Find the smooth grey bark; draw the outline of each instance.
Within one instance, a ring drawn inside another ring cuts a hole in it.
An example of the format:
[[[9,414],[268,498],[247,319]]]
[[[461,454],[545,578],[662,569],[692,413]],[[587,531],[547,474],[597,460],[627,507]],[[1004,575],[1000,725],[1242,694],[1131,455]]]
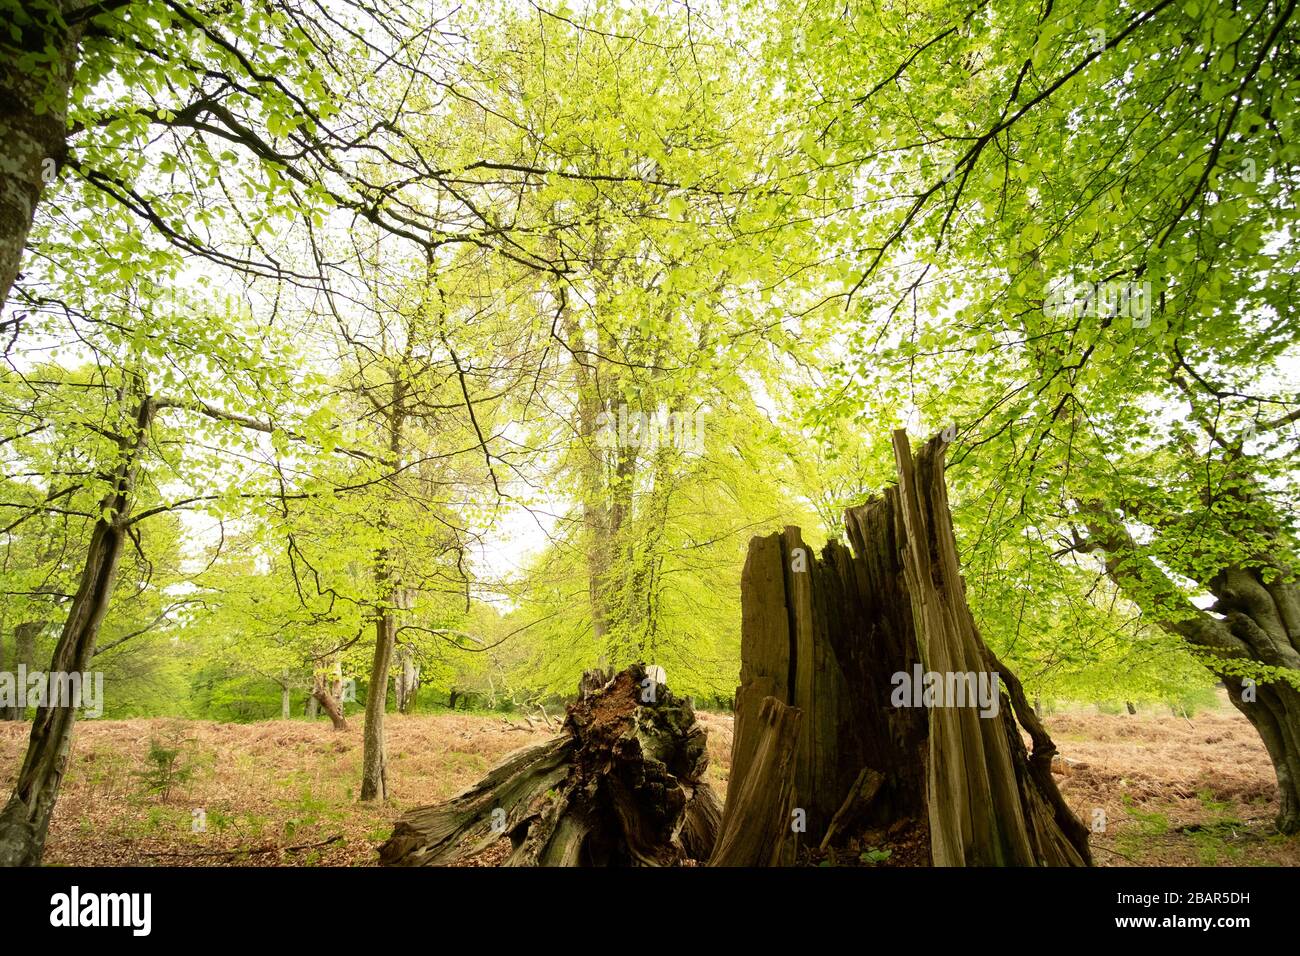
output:
[[[384,727],[388,686],[396,637],[395,604],[399,587],[392,563],[393,554],[386,546],[375,553],[374,572],[378,600],[375,610],[375,646],[369,678],[363,733],[363,761],[360,800],[387,800],[386,753]],[[387,411],[388,445],[390,460],[395,463],[399,461],[403,445],[403,430],[407,415],[406,403],[408,387],[396,368],[391,373],[391,400]],[[382,535],[390,530],[389,516],[385,510],[380,515],[378,524]]]
[[[14,632],[14,649],[9,669],[16,674],[21,664],[29,673],[34,666],[36,640],[45,626],[44,621],[26,621],[17,625]],[[26,716],[14,703],[0,712],[0,719],[15,721],[23,720]]]
[[[386,752],[384,733],[388,677],[391,666],[395,630],[392,610],[382,609],[376,619],[376,637],[366,704],[363,738],[363,775],[360,796],[362,801],[379,800],[387,799]]]
[[[609,609],[607,600],[608,574],[612,561],[612,539],[609,510],[603,498],[605,464],[603,451],[597,445],[598,417],[604,409],[596,390],[596,374],[592,363],[582,349],[582,331],[575,318],[566,310],[563,319],[565,332],[574,350],[577,399],[577,429],[582,458],[580,468],[582,487],[581,513],[585,537],[585,555],[588,603],[592,619],[592,630],[596,645],[603,648],[609,628]]]
[[[397,669],[394,679],[396,704],[399,711],[404,714],[410,714],[414,707],[419,687],[420,669],[416,659],[414,648],[409,644],[401,644],[395,650],[396,665]]]

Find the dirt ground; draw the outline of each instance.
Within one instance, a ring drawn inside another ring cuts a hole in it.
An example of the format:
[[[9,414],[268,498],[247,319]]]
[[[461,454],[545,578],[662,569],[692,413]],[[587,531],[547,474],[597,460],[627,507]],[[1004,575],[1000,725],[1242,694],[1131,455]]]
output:
[[[1189,719],[1170,714],[1168,708],[1155,708],[1132,715],[1106,715],[1081,710],[1049,716],[1046,723],[1065,761],[1066,775],[1057,777],[1061,792],[1077,814],[1094,829],[1091,842],[1097,865],[1300,865],[1300,837],[1281,837],[1273,831],[1272,820],[1278,809],[1275,778],[1262,742],[1246,720],[1222,698],[1220,709],[1201,713]]]
[[[327,722],[277,721],[242,725],[156,719],[80,722],[70,766],[49,837],[45,862],[52,865],[372,865],[397,816],[411,807],[444,799],[473,783],[507,752],[547,737],[545,728],[526,729],[518,718],[450,714],[388,717],[390,804],[380,807],[356,801],[361,762],[360,715],[346,732],[333,732]],[[1270,832],[1276,799],[1272,772],[1261,743],[1243,717],[1227,707],[1185,720],[1160,707],[1129,715],[1104,715],[1086,707],[1047,719],[1069,773],[1057,778],[1068,801],[1093,829],[1094,854],[1099,865],[1300,865],[1300,838],[1282,838]],[[179,766],[190,773],[165,797],[150,793],[144,778],[151,738],[180,751]],[[731,717],[703,713],[711,752],[710,781],[724,794],[731,743]],[[27,724],[0,723],[0,787],[10,790],[26,743]]]

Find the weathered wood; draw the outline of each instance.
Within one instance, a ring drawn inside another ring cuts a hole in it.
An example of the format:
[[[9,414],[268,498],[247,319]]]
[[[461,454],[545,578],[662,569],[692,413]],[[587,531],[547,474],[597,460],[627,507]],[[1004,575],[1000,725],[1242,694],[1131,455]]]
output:
[[[1032,865],[1035,861],[1003,726],[983,718],[974,707],[934,707],[930,714],[928,780],[931,853],[934,865]],[[899,483],[896,500],[906,532],[903,565],[926,670],[940,674],[983,672],[985,663],[964,594],[951,527],[939,517],[948,515],[945,484],[939,471],[937,486],[932,455],[913,460],[905,435],[895,434],[894,447]]]
[[[611,678],[593,671],[583,676],[580,699],[570,705],[559,737],[514,752],[470,789],[442,804],[419,808],[404,815],[379,853],[385,865],[440,865],[477,855],[506,836],[512,842],[506,865],[575,866],[604,865],[673,865],[708,858],[714,847],[720,813],[718,802],[704,779],[708,760],[704,733],[688,700],[675,697],[664,684],[648,683],[644,666],[634,665]]]
[[[1052,742],[1024,700],[1019,684],[984,646],[967,605],[944,481],[943,442],[935,438],[913,458],[904,432],[893,436],[899,485],[845,513],[850,548],[832,540],[817,557],[803,543],[798,528],[752,541],[742,580],[742,661],[724,833],[734,817],[732,807],[751,786],[765,732],[759,713],[767,695],[803,713],[792,762],[794,805],[806,812],[808,845],[828,847],[858,826],[890,826],[905,820],[924,822],[930,832],[932,861],[938,865],[1020,864],[1071,865],[1088,864],[1087,831],[1066,807],[1050,775]],[[1008,697],[997,691],[986,714],[974,706],[895,706],[893,694],[898,678],[926,672],[990,683],[995,672]],[[1026,755],[1016,716],[1034,740],[1034,755]]]
[[[1059,848],[1059,853],[1068,858],[1071,850],[1079,854],[1083,863],[1091,865],[1088,828],[1074,814],[1060,793],[1053,777],[1053,765],[1058,756],[1057,748],[1043,725],[1035,708],[1031,706],[1016,675],[1003,665],[991,651],[984,648],[991,667],[1001,675],[1009,697],[1016,720],[1009,721],[1013,729],[1017,720],[1030,736],[1033,747],[1027,758],[1027,771],[1037,785],[1029,791],[1035,799],[1041,798],[1050,808],[1055,827],[1039,826],[1040,838],[1055,842],[1063,837],[1069,847]],[[1012,747],[1013,756],[1019,759],[1024,753],[1023,743],[1017,730]],[[1018,774],[1024,776],[1024,771],[1018,769]]]
[[[758,735],[753,725],[762,699],[770,695],[803,711],[794,777],[795,804],[806,813],[806,839],[816,846],[864,769],[875,768],[886,778],[865,819],[882,823],[925,815],[924,766],[927,726],[925,711],[890,708],[891,673],[910,670],[919,660],[910,609],[897,567],[891,512],[886,501],[877,500],[847,513],[847,528],[857,554],[835,541],[827,545],[818,559],[804,543],[797,528],[752,541],[742,580],[742,680],[737,690],[733,753],[728,799],[747,778]]]
[[[579,682],[579,696],[584,699],[598,693],[606,686],[613,676],[598,668],[586,671],[582,675]]]
[[[1050,773],[1050,755],[1047,774],[1033,773],[1019,733],[1014,705],[989,716],[974,707],[949,706],[933,708],[930,714],[928,781],[931,852],[934,865],[1080,865],[1088,862],[1086,832],[1080,825],[1061,830],[1056,814],[1064,807]],[[983,644],[966,601],[944,478],[944,443],[932,439],[914,459],[905,432],[894,433],[894,451],[900,481],[894,498],[907,533],[903,564],[925,668],[933,672],[997,674],[1000,685],[1015,680]],[[1051,741],[1028,707],[1022,707],[1021,719],[1033,722],[1039,739]]]
[[[750,763],[742,784],[728,799],[716,845],[709,866],[764,866],[787,865],[794,862],[795,843],[792,823],[797,744],[800,738],[801,712],[769,695],[762,700],[756,713],[752,715],[754,743]]]
[[[693,798],[686,805],[681,831],[681,842],[688,858],[699,861],[708,860],[713,853],[721,825],[723,806],[711,786],[703,785],[695,787]]]
[[[784,556],[781,538],[774,536],[753,539],[742,574],[742,613],[741,682],[736,694],[731,779],[746,778],[758,736],[745,725],[756,718],[759,706],[768,695],[785,702],[790,699],[790,651],[789,614],[785,601]]]
[[[832,818],[822,839],[819,849],[825,852],[834,842],[836,837],[842,834],[859,821],[885,782],[885,776],[877,771],[864,767],[839,809]]]

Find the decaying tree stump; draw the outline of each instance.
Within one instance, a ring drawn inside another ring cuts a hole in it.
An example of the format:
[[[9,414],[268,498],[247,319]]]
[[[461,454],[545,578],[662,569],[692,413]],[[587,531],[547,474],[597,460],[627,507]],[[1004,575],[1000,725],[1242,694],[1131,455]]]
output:
[[[745,826],[781,827],[781,832],[748,835],[753,847],[787,843],[772,859],[789,859],[794,841],[825,848],[856,826],[890,827],[909,820],[927,828],[934,865],[1089,865],[1087,829],[1073,816],[1057,790],[1050,769],[1055,747],[1025,699],[1019,683],[983,644],[966,603],[944,481],[944,442],[934,438],[913,458],[904,431],[893,435],[899,485],[845,513],[850,548],[832,540],[817,558],[803,543],[798,528],[752,540],[742,580],[742,672],[737,695],[733,757],[720,849],[752,793],[783,788],[790,774],[794,805],[804,811],[805,832],[792,832],[790,816],[746,820]],[[995,708],[927,702],[919,695],[900,707],[896,693],[930,674],[974,691],[981,679],[991,686]],[[763,756],[771,736],[769,698],[801,712],[791,768]],[[1017,719],[1033,740],[1033,754],[1026,754]]]
[[[506,836],[513,847],[504,865],[585,866],[622,865],[668,865],[707,860],[714,848],[722,808],[703,777],[707,764],[706,737],[688,700],[676,697],[641,665],[634,665],[611,678],[591,672],[583,676],[580,699],[570,705],[559,737],[512,753],[477,784],[443,804],[414,809],[402,817],[389,840],[380,849],[381,862],[387,865],[444,865],[479,853]]]
[[[768,695],[760,702],[757,715],[758,728],[744,784],[727,803],[719,836],[709,866],[773,866],[794,864],[794,841],[788,838],[793,810],[793,777],[795,744],[802,715],[799,711]]]

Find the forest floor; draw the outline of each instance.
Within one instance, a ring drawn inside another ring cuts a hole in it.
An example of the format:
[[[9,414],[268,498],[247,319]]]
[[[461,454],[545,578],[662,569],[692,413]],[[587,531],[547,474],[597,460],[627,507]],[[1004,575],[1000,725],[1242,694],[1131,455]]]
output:
[[[450,713],[388,718],[390,803],[381,807],[356,801],[362,744],[359,714],[346,732],[333,732],[327,722],[279,721],[244,724],[148,719],[79,722],[71,763],[49,837],[45,861],[53,865],[375,865],[377,848],[404,810],[449,797],[477,780],[505,753],[548,736],[544,727],[526,728],[520,718]],[[1187,719],[1170,715],[1167,708],[1150,708],[1133,716],[1100,714],[1090,706],[1048,716],[1047,723],[1066,762],[1067,774],[1057,777],[1065,797],[1086,823],[1105,823],[1091,840],[1097,865],[1300,865],[1300,837],[1282,838],[1270,832],[1276,799],[1273,774],[1261,742],[1243,717],[1226,705]],[[731,746],[731,716],[701,714],[710,736],[710,781],[724,794]],[[179,752],[180,777],[167,795],[151,793],[144,777],[151,739]],[[0,786],[9,793],[25,746],[29,725],[0,722]]]

